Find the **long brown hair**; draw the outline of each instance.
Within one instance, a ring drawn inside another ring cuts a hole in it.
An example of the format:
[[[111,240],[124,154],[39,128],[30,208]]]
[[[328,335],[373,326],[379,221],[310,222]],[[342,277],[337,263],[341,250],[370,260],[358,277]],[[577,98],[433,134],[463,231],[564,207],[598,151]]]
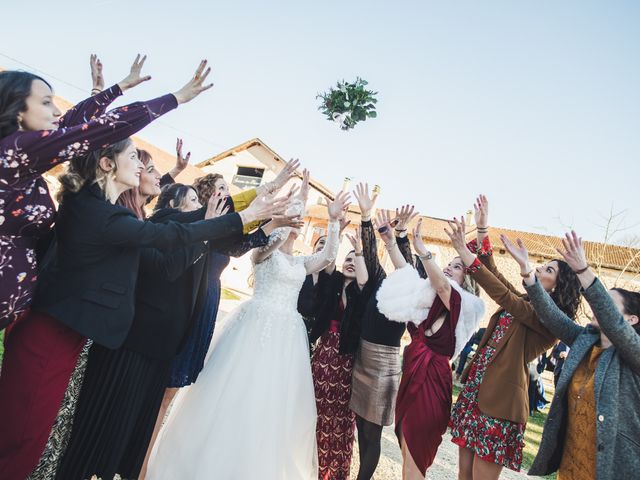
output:
[[[144,220],[146,218],[146,214],[141,204],[142,202],[139,187],[127,190],[120,195],[116,203],[126,207],[133,211],[140,220]],[[141,149],[137,149],[138,157],[144,165],[146,167],[152,159],[151,155],[148,151]]]

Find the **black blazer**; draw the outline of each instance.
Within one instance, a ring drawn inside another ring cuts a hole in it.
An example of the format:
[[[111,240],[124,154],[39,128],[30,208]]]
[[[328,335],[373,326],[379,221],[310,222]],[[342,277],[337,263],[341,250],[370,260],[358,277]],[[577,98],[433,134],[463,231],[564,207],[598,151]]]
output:
[[[61,204],[55,226],[56,242],[54,255],[40,274],[32,308],[46,313],[83,335],[108,348],[120,348],[128,333],[134,316],[134,299],[141,249],[148,246],[169,251],[192,243],[242,235],[242,222],[238,214],[230,214],[218,218],[187,224],[174,223],[158,224],[138,220],[130,209],[106,201],[102,192],[95,183],[81,189],[78,193],[65,195]]]
[[[216,251],[220,253],[232,255],[241,255],[253,247],[265,245],[269,239],[261,229],[252,234],[241,237],[226,238],[210,241],[204,254],[176,276],[159,274],[156,266],[141,262],[139,273],[135,303],[135,316],[133,324],[123,347],[141,353],[158,360],[171,360],[179,352],[186,340],[196,319],[201,313],[207,294],[208,251]],[[206,207],[187,213],[171,208],[167,208],[156,211],[148,220],[157,223],[178,222],[195,222],[204,218]]]

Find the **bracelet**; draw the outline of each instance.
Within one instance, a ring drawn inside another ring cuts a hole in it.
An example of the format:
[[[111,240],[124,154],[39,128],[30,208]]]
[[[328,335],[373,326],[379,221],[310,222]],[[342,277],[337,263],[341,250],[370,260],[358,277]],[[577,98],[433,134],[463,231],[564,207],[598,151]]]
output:
[[[521,277],[524,278],[528,278],[534,271],[533,267],[531,270],[530,270],[526,273],[525,274],[521,273],[520,274]]]
[[[588,264],[587,266],[579,270],[573,272],[576,273],[578,275],[583,273],[587,271],[589,268]]]
[[[361,252],[355,252],[355,256],[358,257],[362,257],[363,255],[363,253]]]
[[[103,90],[101,90],[97,88],[93,88],[91,91],[92,96],[93,94],[97,94],[101,92]]]
[[[405,232],[407,231],[406,227],[405,229],[401,229],[395,228],[395,231],[398,232]]]
[[[476,230],[481,233],[488,233],[489,229],[488,227],[476,227]]]

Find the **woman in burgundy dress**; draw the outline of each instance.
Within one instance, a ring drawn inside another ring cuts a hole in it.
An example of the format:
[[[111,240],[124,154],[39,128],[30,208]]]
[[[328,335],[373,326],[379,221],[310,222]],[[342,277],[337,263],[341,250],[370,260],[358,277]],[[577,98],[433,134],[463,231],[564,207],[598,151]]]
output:
[[[355,429],[355,415],[349,406],[354,355],[359,342],[359,320],[362,291],[368,280],[368,276],[362,250],[361,234],[357,231],[355,236],[347,236],[354,248],[345,258],[341,272],[335,270],[325,278],[326,287],[320,290],[321,294],[318,300],[322,306],[311,331],[310,339],[313,343],[320,338],[314,351],[311,363],[318,417],[316,426],[319,472],[318,479],[323,480],[348,480],[349,476]]]
[[[1,125],[0,158],[2,165],[0,182],[13,188],[2,190],[3,214],[16,208],[14,217],[38,207],[42,215],[32,219],[27,214],[24,225],[12,224],[16,229],[2,231],[11,240],[29,227],[39,227],[52,221],[52,203],[40,174],[52,166],[65,160],[85,158],[91,151],[106,145],[121,144],[129,136],[163,114],[192,99],[205,89],[202,84],[206,62],[202,62],[193,79],[179,91],[150,101],[131,104],[92,118],[88,116],[76,126],[57,128],[59,112],[51,103],[52,91],[46,82],[29,74],[18,72],[0,73],[0,98],[7,120]],[[5,337],[5,353],[0,381],[0,409],[5,419],[0,440],[0,470],[7,479],[24,479],[36,465],[43,450],[80,352],[86,343],[86,337],[81,330],[73,330],[86,318],[71,313],[71,308],[80,308],[73,298],[81,296],[81,290],[72,295],[66,294],[66,303],[62,302],[56,314],[35,312],[12,324]],[[57,290],[71,289],[70,279],[65,277],[62,284],[52,280],[40,290],[42,305],[61,300],[51,298]],[[95,184],[82,190],[87,199],[105,195],[99,185]],[[110,331],[98,321],[94,320],[104,336],[109,335],[111,340],[120,338],[124,332],[120,330]],[[22,294],[18,283],[8,283],[3,279],[3,295],[6,288]],[[123,145],[121,155],[126,154],[138,163],[136,152]],[[102,183],[109,184],[121,173],[106,172]],[[57,254],[73,255],[74,251],[65,251],[57,234]],[[115,86],[101,94],[108,98],[119,93],[121,87]],[[110,295],[122,293],[121,288],[105,283],[104,288],[117,288],[117,292],[110,291]],[[94,295],[94,305],[107,301],[104,295],[99,298]],[[11,253],[25,253],[30,260],[28,249],[13,249]],[[67,229],[75,228],[72,217],[66,219]],[[32,195],[25,206],[23,193]],[[123,318],[123,328],[129,319]],[[159,236],[158,243],[167,239]],[[62,219],[56,221],[58,228]],[[13,111],[16,117],[9,118]]]
[[[443,270],[439,267],[422,241],[420,220],[413,231],[414,247],[428,280],[420,279],[418,273],[407,264],[397,245],[389,250],[394,266],[399,269],[387,278],[378,292],[378,307],[390,320],[408,322],[408,330],[411,335],[411,343],[405,348],[403,362],[403,373],[396,404],[396,432],[403,454],[403,479],[424,479],[427,470],[433,462],[450,418],[451,400],[453,386],[450,360],[460,352],[477,327],[484,312],[484,304],[477,296],[478,292],[475,284],[466,274],[466,270],[460,258],[456,256]],[[392,235],[387,216],[382,212],[379,222],[384,230],[383,237]]]
[[[39,240],[47,237],[54,219],[54,205],[42,175],[60,163],[67,161],[112,141],[118,141],[128,137],[170,109],[165,99],[161,98],[144,103],[138,103],[116,109],[105,115],[106,108],[125,91],[150,78],[139,75],[145,59],[137,57],[132,66],[130,74],[119,83],[83,101],[71,109],[63,117],[53,102],[52,88],[45,80],[31,73],[16,71],[0,72],[0,328],[4,328],[20,316],[29,306],[37,277],[36,248]]]

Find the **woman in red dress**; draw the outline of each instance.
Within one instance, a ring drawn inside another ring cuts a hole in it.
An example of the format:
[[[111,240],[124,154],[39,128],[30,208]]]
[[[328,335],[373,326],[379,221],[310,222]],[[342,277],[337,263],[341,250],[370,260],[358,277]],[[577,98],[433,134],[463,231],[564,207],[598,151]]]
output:
[[[388,277],[378,293],[378,308],[391,320],[408,322],[408,330],[411,336],[411,343],[404,349],[403,372],[396,404],[396,432],[403,455],[403,479],[424,479],[427,470],[433,462],[449,421],[453,386],[450,360],[457,355],[476,329],[484,312],[484,304],[477,296],[478,290],[475,284],[466,274],[466,270],[460,258],[456,256],[443,270],[439,267],[422,241],[420,220],[413,231],[414,248],[420,259],[419,266],[428,280],[420,279],[418,273],[406,263],[396,245],[389,252],[395,267],[400,269]],[[378,219],[383,228],[388,227],[381,235],[390,234],[388,219],[383,212]]]

